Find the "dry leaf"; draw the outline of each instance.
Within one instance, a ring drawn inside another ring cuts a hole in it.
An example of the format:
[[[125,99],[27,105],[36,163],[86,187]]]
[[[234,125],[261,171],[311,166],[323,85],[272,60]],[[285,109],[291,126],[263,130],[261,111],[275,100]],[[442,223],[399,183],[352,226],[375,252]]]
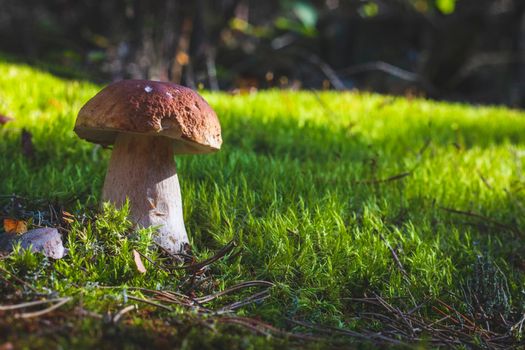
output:
[[[21,234],[27,232],[27,224],[25,221],[7,218],[8,219],[4,219],[3,226],[4,224],[4,229],[6,233],[12,233]]]
[[[134,261],[136,265],[137,269],[140,273],[146,273],[146,269],[143,264],[140,254],[134,249],[133,251]]]
[[[74,215],[66,211],[63,211],[62,214],[62,220],[69,223],[73,223],[74,221]]]

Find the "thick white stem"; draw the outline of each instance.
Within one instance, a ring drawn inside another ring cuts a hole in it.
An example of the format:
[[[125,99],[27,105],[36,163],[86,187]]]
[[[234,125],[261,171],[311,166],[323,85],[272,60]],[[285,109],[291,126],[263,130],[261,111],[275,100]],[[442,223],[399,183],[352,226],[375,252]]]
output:
[[[118,207],[122,206],[128,197],[130,204],[130,219],[140,227],[158,226],[158,233],[155,238],[156,242],[164,248],[173,253],[179,253],[188,242],[187,233],[184,224],[180,188],[174,160],[173,141],[167,138],[158,136],[145,136],[137,134],[122,134],[118,135],[115,141],[113,151],[104,183],[102,199],[113,203]]]

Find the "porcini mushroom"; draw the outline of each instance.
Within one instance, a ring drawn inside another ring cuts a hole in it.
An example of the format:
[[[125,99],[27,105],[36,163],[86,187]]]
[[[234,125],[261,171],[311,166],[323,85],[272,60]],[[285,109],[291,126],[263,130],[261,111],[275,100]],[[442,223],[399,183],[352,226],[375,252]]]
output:
[[[89,141],[103,145],[114,145],[102,192],[102,200],[111,202],[120,208],[128,198],[130,205],[130,219],[140,227],[158,226],[158,231],[154,239],[160,246],[173,253],[181,251],[188,242],[188,238],[183,219],[181,195],[174,157],[175,154],[199,154],[213,152],[219,150],[222,143],[220,125],[216,114],[203,98],[191,89],[171,83],[141,80],[124,80],[112,84],[103,89],[83,106],[79,112],[74,129],[78,136]]]

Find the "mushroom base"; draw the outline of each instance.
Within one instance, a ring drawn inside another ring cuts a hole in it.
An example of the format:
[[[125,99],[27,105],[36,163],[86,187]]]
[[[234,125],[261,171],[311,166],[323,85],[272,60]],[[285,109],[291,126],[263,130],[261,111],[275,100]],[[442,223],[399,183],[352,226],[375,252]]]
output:
[[[179,253],[188,242],[188,238],[184,223],[180,188],[174,158],[173,141],[165,137],[153,136],[145,136],[137,134],[119,134],[115,141],[113,151],[103,187],[102,200],[111,202],[117,207],[121,207],[128,198],[130,205],[130,218],[138,227],[146,227],[157,226],[158,230],[155,240],[160,246],[172,253]]]

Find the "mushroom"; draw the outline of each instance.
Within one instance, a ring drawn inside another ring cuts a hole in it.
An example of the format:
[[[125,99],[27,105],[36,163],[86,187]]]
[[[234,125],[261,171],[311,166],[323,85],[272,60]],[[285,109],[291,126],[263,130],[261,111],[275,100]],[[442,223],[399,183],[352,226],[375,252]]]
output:
[[[159,227],[154,240],[162,247],[172,253],[180,252],[189,241],[184,224],[180,188],[174,158],[174,154],[200,154],[213,152],[219,150],[222,143],[220,125],[216,114],[203,98],[191,89],[171,83],[141,80],[122,80],[106,87],[85,104],[79,112],[74,129],[79,137],[104,146],[113,144],[113,150],[106,175],[102,193],[102,200],[111,202],[117,207],[121,207],[128,198],[130,205],[130,219],[139,227]]]

